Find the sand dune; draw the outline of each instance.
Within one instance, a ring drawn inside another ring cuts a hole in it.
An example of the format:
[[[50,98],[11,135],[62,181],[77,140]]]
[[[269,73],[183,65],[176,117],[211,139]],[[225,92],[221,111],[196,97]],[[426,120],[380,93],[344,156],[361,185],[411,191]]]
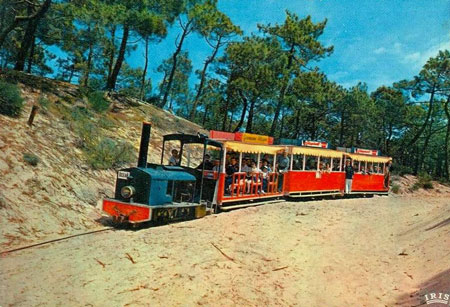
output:
[[[450,209],[448,198],[391,197],[364,199],[330,200],[273,204],[210,216],[203,219],[134,231],[120,230],[75,238],[50,245],[3,255],[0,259],[0,306],[28,306],[47,305],[62,306],[349,306],[371,306],[418,305],[425,291],[432,291],[436,284],[429,285],[428,281],[440,275],[444,285],[449,280],[448,271],[450,267]]]

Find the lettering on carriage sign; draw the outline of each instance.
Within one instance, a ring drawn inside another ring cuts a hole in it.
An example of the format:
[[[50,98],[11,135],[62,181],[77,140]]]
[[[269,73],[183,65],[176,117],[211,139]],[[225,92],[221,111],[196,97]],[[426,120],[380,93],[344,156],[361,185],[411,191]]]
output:
[[[359,154],[363,154],[367,155],[378,156],[378,150],[365,149],[357,148],[356,148],[355,152]]]
[[[424,297],[427,305],[432,304],[442,304],[448,306],[450,301],[450,294],[448,293],[444,293],[440,292],[436,293],[434,292],[430,292],[432,293],[425,294]]]
[[[304,141],[302,142],[303,146],[314,147],[324,148],[328,148],[328,143],[324,142],[314,141]]]

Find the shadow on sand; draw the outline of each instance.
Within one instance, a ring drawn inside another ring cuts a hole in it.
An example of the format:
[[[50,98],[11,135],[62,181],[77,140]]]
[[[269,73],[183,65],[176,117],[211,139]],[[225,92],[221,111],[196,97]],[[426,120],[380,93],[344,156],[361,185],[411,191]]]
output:
[[[448,269],[434,276],[430,279],[422,283],[418,286],[420,289],[411,293],[405,294],[401,296],[397,299],[396,305],[403,306],[427,306],[434,307],[445,306],[441,304],[433,304],[427,305],[425,299],[425,294],[436,293],[450,293],[450,269]]]

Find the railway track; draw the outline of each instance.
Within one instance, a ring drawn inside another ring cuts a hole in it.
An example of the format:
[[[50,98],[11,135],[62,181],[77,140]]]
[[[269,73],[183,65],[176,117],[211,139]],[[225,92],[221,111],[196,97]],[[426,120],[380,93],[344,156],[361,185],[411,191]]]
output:
[[[112,231],[117,230],[113,227],[110,227],[102,229],[86,232],[63,237],[38,243],[33,244],[16,248],[8,250],[2,251],[0,253],[0,257],[2,257],[14,252],[15,252],[36,247],[50,244],[61,241],[67,240],[73,238],[82,236],[92,234],[109,231]]]

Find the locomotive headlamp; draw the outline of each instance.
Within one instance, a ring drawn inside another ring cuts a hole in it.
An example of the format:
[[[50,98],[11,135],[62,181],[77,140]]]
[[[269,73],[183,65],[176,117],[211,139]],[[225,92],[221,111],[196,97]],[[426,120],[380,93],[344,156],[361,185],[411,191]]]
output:
[[[121,190],[121,195],[122,197],[127,199],[134,195],[135,193],[135,188],[131,186],[123,186]]]

